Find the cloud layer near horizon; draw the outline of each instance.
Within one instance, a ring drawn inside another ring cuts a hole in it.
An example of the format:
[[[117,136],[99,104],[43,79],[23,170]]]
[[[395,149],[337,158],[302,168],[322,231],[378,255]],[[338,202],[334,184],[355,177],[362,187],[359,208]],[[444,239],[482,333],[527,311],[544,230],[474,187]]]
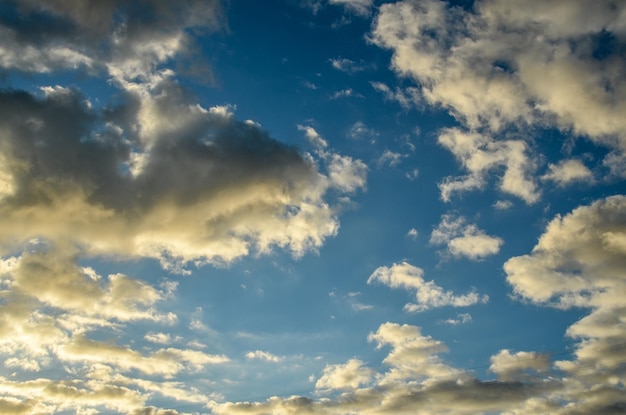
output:
[[[544,413],[567,415],[591,413],[616,414],[624,410],[623,388],[626,334],[622,323],[626,317],[623,301],[626,288],[626,245],[623,240],[626,235],[626,196],[613,196],[579,208],[562,217],[558,216],[550,223],[530,254],[512,258],[503,266],[515,293],[537,303],[560,308],[583,307],[591,312],[567,329],[567,335],[578,342],[571,359],[552,360],[549,355],[530,351],[515,351],[504,349],[492,355],[489,370],[497,376],[497,380],[485,381],[477,379],[470,370],[456,368],[446,364],[440,355],[449,350],[443,343],[422,334],[419,327],[386,322],[367,337],[379,348],[389,348],[389,352],[382,362],[388,369],[380,374],[360,360],[353,359],[343,364],[328,365],[317,383],[318,392],[326,398],[317,400],[301,397],[271,398],[265,402],[210,404],[217,414],[256,414],[273,413],[296,414],[325,414],[352,413],[377,415],[392,414],[469,414],[499,412],[518,415]],[[392,287],[422,287],[421,271],[408,263],[378,270],[369,278],[383,282]]]

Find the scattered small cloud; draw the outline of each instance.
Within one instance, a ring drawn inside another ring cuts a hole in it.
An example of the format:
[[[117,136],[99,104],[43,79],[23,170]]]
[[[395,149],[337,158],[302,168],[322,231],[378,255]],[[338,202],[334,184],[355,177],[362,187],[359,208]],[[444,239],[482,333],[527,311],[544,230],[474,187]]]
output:
[[[255,360],[253,359],[269,362],[275,363],[282,362],[283,358],[270,353],[265,351],[258,350],[254,351],[250,351],[245,354],[246,359]]]
[[[449,214],[443,214],[439,225],[431,232],[430,243],[434,245],[445,245],[448,253],[455,257],[463,257],[473,260],[479,260],[498,253],[503,242],[501,238],[488,235],[474,224],[467,224],[465,218],[461,216],[457,217]]]
[[[555,182],[558,186],[563,187],[575,182],[585,182],[589,183],[593,181],[593,174],[579,159],[570,159],[568,160],[563,160],[556,164],[549,163],[548,168],[548,172],[542,176],[543,180]]]
[[[443,323],[454,326],[459,325],[466,324],[472,322],[472,316],[468,313],[460,313],[462,314],[457,314],[456,318],[450,318],[443,321]]]
[[[337,91],[330,96],[330,99],[333,100],[341,98],[352,98],[350,97],[359,98],[364,98],[363,95],[362,95],[350,88],[349,88]]]
[[[405,262],[397,264],[394,264],[390,267],[379,267],[369,277],[367,283],[370,284],[377,282],[388,286],[392,288],[401,288],[411,291],[415,291],[416,299],[416,303],[409,303],[404,306],[404,310],[408,312],[421,312],[429,309],[447,306],[458,307],[464,307],[480,303],[487,303],[489,298],[487,295],[480,295],[473,290],[467,294],[463,295],[456,295],[450,291],[445,291],[433,281],[425,281],[423,277],[424,271],[420,268]]]
[[[314,147],[322,149],[328,147],[327,141],[312,127],[298,124],[297,126],[298,130],[304,132],[307,139]]]
[[[509,200],[497,200],[493,205],[494,208],[498,210],[505,210],[510,209],[513,205],[513,203]]]
[[[386,165],[392,167],[396,167],[402,160],[402,159],[407,157],[407,155],[385,149],[382,155],[378,158],[377,163],[378,167],[380,168]]]

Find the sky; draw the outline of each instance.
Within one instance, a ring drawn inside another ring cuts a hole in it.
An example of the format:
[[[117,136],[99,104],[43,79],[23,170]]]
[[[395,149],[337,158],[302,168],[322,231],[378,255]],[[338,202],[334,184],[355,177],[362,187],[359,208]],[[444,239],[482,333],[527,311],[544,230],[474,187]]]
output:
[[[0,2],[0,412],[4,414],[118,414],[141,415],[220,414],[365,414],[626,414],[626,3],[618,0],[263,0],[98,0],[5,0]]]

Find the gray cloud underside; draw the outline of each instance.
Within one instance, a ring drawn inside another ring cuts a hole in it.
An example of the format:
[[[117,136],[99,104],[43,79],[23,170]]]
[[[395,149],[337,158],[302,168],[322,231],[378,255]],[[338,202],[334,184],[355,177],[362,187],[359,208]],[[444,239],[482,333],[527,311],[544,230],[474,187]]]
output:
[[[1,243],[6,252],[32,238],[75,242],[88,253],[131,257],[140,256],[157,258],[170,267],[189,261],[227,262],[246,254],[252,249],[265,253],[273,246],[285,247],[297,255],[320,246],[324,239],[335,234],[338,228],[337,213],[323,198],[329,189],[351,192],[365,185],[364,168],[353,168],[360,162],[328,152],[328,177],[319,171],[317,162],[272,139],[255,124],[237,121],[225,107],[217,107],[206,110],[189,101],[174,82],[162,81],[155,97],[142,97],[130,94],[125,105],[100,112],[90,109],[78,92],[61,88],[49,88],[41,98],[23,92],[5,91],[0,94],[0,144],[2,163],[0,190],[3,233]]]

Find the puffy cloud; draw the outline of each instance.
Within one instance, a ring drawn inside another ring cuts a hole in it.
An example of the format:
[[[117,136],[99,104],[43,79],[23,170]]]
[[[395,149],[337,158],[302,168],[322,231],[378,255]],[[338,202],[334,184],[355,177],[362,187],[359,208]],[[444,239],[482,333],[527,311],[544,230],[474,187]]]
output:
[[[495,140],[487,135],[475,133],[465,132],[457,128],[450,128],[441,130],[438,140],[440,144],[451,152],[468,172],[469,176],[461,177],[449,177],[439,184],[442,199],[447,202],[454,192],[485,188],[487,174],[495,169],[504,168],[504,172],[499,181],[500,190],[523,199],[527,203],[535,203],[539,198],[539,194],[532,176],[536,166],[529,156],[527,145],[523,140],[512,139],[508,140]]]
[[[411,291],[416,291],[416,303],[409,303],[404,306],[405,310],[411,312],[419,312],[427,310],[431,308],[447,306],[460,307],[468,306],[478,303],[486,303],[488,300],[488,296],[479,294],[474,291],[464,295],[456,295],[450,291],[445,291],[433,281],[425,281],[423,278],[423,270],[406,262],[398,264],[394,264],[390,267],[379,267],[372,273],[368,279],[368,284],[378,282],[386,285],[392,288],[402,288]]]
[[[500,379],[511,380],[518,379],[523,376],[526,370],[531,369],[540,372],[544,372],[548,370],[550,366],[550,359],[549,355],[532,352],[519,352],[511,354],[509,350],[505,349],[490,358],[491,363],[489,370],[497,374]]]
[[[256,359],[265,361],[270,362],[279,363],[282,359],[282,358],[271,353],[265,351],[259,350],[255,350],[257,351],[251,351],[247,353],[246,353],[245,357],[248,359]]]
[[[364,367],[364,362],[357,359],[351,359],[344,364],[329,365],[324,368],[322,377],[318,379],[315,385],[316,389],[321,390],[355,389],[362,385],[368,384],[372,376],[373,372],[370,368]]]
[[[406,236],[412,239],[417,239],[419,234],[417,230],[418,229],[412,228],[407,232]]]
[[[310,126],[298,125],[297,128],[305,133],[305,136],[310,143],[315,147],[319,149],[325,149],[328,145],[327,141],[312,127]]]
[[[574,159],[564,160],[555,165],[556,164],[549,164],[548,167],[549,172],[543,175],[542,179],[556,182],[557,185],[561,186],[565,186],[573,182],[589,182],[593,180],[593,174],[580,160]]]
[[[219,0],[208,1],[186,0],[175,5],[155,0],[139,2],[134,1],[110,0],[101,1],[96,5],[85,6],[79,2],[56,0],[42,3],[32,0],[26,0],[15,4],[7,3],[8,12],[0,22],[0,67],[38,73],[70,68],[77,69],[84,68],[91,72],[104,71],[117,80],[123,82],[139,79],[149,80],[154,76],[157,65],[193,49],[191,32],[199,30],[214,30],[222,26],[222,10]]]
[[[449,214],[444,214],[440,223],[431,233],[430,243],[437,245],[446,245],[449,253],[456,257],[464,257],[474,260],[478,260],[498,253],[503,242],[500,238],[487,235],[474,224],[466,224],[466,219],[463,217],[455,217]]]
[[[452,152],[469,172],[467,177],[445,180],[442,184],[442,199],[447,200],[452,192],[481,189],[485,184],[483,174],[496,166],[505,166],[505,175],[500,183],[500,189],[517,196],[529,203],[535,202],[539,195],[530,176],[534,169],[526,142],[532,140],[528,134],[513,139],[507,137],[511,131],[522,131],[527,128],[558,128],[565,134],[589,137],[595,144],[612,148],[611,157],[621,159],[626,145],[626,122],[622,114],[626,112],[626,66],[622,57],[626,36],[626,5],[610,0],[591,2],[587,0],[542,2],[537,0],[530,3],[501,0],[476,1],[471,11],[438,0],[416,1],[407,0],[382,5],[375,19],[371,35],[372,43],[392,51],[392,68],[401,76],[416,81],[414,94],[395,92],[385,85],[374,85],[378,90],[408,106],[413,102],[444,108],[462,124],[465,141],[475,134],[489,138],[471,139],[465,153],[449,139],[450,132],[445,132],[441,144]],[[613,160],[610,165],[624,164]]]
[[[507,281],[511,284],[518,295],[537,303],[548,303],[553,301],[563,307],[596,305],[595,300],[623,287],[626,246],[626,197],[619,195],[599,200],[588,206],[581,206],[565,216],[558,216],[550,222],[531,254],[512,258],[505,263],[504,268],[507,274]]]
[[[6,173],[10,175],[12,192],[0,201],[1,221],[4,230],[0,244],[11,250],[7,244],[38,237],[51,240],[69,240],[79,245],[86,254],[157,258],[173,270],[192,260],[198,262],[229,262],[255,249],[265,253],[275,246],[289,249],[297,256],[320,246],[326,237],[334,235],[338,227],[336,211],[323,198],[327,191],[334,188],[344,192],[353,192],[365,186],[366,167],[362,162],[331,152],[323,152],[329,175],[316,171],[316,162],[273,140],[257,126],[235,120],[231,113],[222,108],[206,110],[188,101],[174,84],[164,84],[167,94],[142,100],[136,96],[130,95],[129,105],[101,114],[86,108],[79,93],[69,90],[52,91],[42,99],[20,92],[5,92],[0,95],[0,127],[4,132],[0,143]],[[112,114],[103,132],[98,132],[99,117]],[[141,166],[132,171],[133,153],[141,153]],[[124,119],[139,118],[139,130]],[[113,121],[120,129],[107,128]]]
[[[293,414],[325,414],[350,413],[370,415],[411,414],[470,414],[496,412],[525,413],[530,414],[538,408],[557,409],[547,396],[558,389],[560,383],[529,378],[523,381],[481,381],[471,377],[468,373],[445,364],[439,355],[447,351],[445,344],[428,336],[423,335],[419,327],[386,322],[368,337],[380,349],[390,347],[389,352],[383,361],[389,369],[379,374],[364,365],[362,361],[351,359],[344,364],[328,365],[318,381],[324,391],[339,390],[341,394],[317,400],[295,396],[283,398],[273,396],[264,402],[244,402],[212,403],[208,406],[217,414],[265,414],[270,413]]]
[[[578,341],[574,360],[557,361],[555,366],[569,375],[570,386],[567,390],[568,399],[573,401],[571,413],[600,412],[605,408],[618,407],[624,403],[618,395],[622,390],[614,380],[623,376],[623,369],[620,365],[626,358],[626,354],[623,346],[626,341],[626,331],[622,322],[626,320],[626,309],[623,304],[623,298],[626,288],[626,197],[619,195],[599,200],[587,206],[581,206],[564,216],[558,216],[551,221],[530,254],[509,259],[504,266],[508,281],[517,295],[535,303],[555,306],[561,308],[582,307],[590,309],[590,313],[569,327],[566,335]]]

